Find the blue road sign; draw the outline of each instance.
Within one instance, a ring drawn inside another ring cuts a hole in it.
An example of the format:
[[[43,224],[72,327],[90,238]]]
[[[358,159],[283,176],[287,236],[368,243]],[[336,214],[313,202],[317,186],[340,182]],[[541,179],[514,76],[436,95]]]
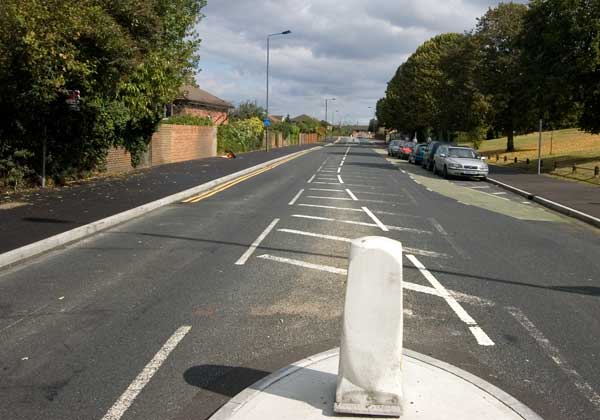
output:
[[[271,123],[269,118],[267,118],[262,122],[264,122],[264,126],[266,127],[270,127]]]

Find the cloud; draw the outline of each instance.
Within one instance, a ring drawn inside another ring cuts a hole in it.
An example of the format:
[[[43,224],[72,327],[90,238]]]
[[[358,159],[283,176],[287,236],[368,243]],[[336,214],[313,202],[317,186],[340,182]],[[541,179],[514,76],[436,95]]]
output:
[[[196,78],[200,86],[225,99],[237,103],[250,100],[265,104],[266,58],[266,35],[292,29],[292,34],[271,38],[271,70],[270,113],[296,115],[304,113],[324,118],[324,97],[337,97],[333,111],[338,110],[338,118],[366,123],[372,115],[377,100],[384,95],[386,85],[400,64],[423,42],[435,35],[444,32],[463,32],[473,28],[478,17],[497,2],[481,0],[347,0],[343,2],[336,0],[211,0],[203,11],[206,16],[199,25],[198,30],[203,40],[200,52],[202,70]]]

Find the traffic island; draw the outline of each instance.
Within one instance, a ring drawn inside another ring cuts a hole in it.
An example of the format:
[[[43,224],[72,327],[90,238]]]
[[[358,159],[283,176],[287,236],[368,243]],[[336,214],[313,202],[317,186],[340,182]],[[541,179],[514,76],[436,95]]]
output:
[[[537,415],[511,396],[481,379],[448,364],[403,348],[403,253],[402,244],[389,238],[372,236],[352,240],[349,261],[340,348],[311,357],[272,374],[239,394],[212,416],[212,420],[316,420],[333,417],[354,419],[380,417],[400,418],[404,420],[461,419],[468,420],[493,419],[497,420],[540,419]]]
[[[434,419],[471,420],[491,419],[498,420],[511,420],[515,419],[542,420],[537,414],[508,394],[491,384],[467,372],[446,363],[404,348],[403,355],[403,409],[402,420],[430,420]],[[336,414],[334,408],[340,350],[336,349],[311,357],[276,372],[238,394],[212,416],[210,420],[317,420],[335,417],[341,419],[371,419],[375,417]]]

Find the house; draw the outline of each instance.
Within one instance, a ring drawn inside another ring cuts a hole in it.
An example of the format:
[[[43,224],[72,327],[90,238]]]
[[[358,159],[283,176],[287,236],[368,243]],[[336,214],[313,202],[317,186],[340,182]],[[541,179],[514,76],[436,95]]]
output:
[[[303,114],[291,119],[292,122],[299,123],[318,123],[320,122],[316,119],[305,114]]]
[[[208,117],[213,121],[214,125],[228,124],[228,111],[235,107],[228,102],[215,96],[204,90],[193,86],[186,85],[181,88],[179,97],[174,102],[168,106],[166,111],[167,117],[177,115],[191,115],[203,117]]]

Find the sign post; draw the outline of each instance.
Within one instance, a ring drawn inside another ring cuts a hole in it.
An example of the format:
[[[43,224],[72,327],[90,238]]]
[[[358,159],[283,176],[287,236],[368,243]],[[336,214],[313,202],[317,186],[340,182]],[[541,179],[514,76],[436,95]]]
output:
[[[267,153],[269,149],[268,145],[269,141],[269,128],[271,124],[270,120],[267,115],[263,122],[265,129],[265,150]]]

